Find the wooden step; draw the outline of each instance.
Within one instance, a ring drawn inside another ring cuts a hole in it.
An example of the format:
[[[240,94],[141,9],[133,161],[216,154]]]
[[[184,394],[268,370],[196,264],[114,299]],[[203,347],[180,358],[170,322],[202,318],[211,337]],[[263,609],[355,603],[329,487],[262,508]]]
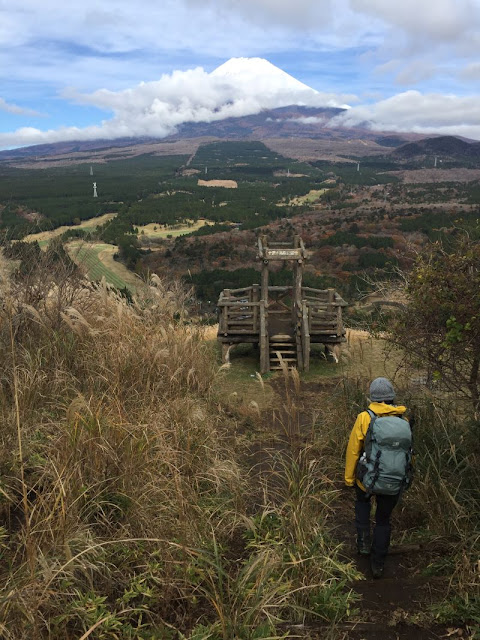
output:
[[[286,334],[276,334],[269,337],[270,342],[283,342],[292,341],[294,340],[293,336]]]
[[[282,348],[278,348],[272,349],[271,347],[270,352],[272,354],[279,353],[283,355],[284,354],[295,354],[297,353],[296,348],[292,347],[290,348],[286,348],[288,349]]]
[[[275,366],[270,366],[270,371],[279,371],[283,370],[283,367],[279,365],[273,365]],[[291,364],[293,365],[287,365],[287,368],[290,369],[296,368],[296,364]]]
[[[282,352],[278,350],[274,351],[270,351],[270,359],[273,360],[277,360],[281,359],[287,361],[295,361],[297,360],[297,356],[296,352]]]
[[[275,344],[270,344],[270,350],[278,350],[283,351],[281,350],[292,351],[296,351],[296,348],[294,344],[278,343],[273,343]]]

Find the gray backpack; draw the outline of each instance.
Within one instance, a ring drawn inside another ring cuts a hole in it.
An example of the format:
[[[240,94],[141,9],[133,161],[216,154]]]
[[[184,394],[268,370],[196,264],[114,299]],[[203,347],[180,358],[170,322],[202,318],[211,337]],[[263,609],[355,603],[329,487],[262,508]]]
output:
[[[359,460],[357,467],[357,477],[366,489],[367,494],[395,495],[401,493],[408,488],[412,480],[412,432],[409,422],[398,416],[378,416],[370,410],[366,410],[372,418],[366,434],[363,453]]]

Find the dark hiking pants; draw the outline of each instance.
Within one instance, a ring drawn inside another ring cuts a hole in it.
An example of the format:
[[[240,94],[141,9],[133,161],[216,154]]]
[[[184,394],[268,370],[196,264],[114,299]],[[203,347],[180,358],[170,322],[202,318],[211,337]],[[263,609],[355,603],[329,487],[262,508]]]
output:
[[[383,565],[386,556],[389,548],[391,532],[390,518],[393,510],[399,499],[399,494],[395,495],[375,495],[376,507],[375,524],[373,532],[371,556],[375,563]],[[355,523],[358,535],[362,536],[370,533],[370,522],[371,500],[372,496],[367,497],[366,493],[356,486],[355,517]]]

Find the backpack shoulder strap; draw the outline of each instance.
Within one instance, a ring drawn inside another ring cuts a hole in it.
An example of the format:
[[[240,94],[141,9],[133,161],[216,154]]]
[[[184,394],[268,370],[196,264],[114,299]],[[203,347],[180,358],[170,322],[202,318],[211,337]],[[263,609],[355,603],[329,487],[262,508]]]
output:
[[[370,409],[368,409],[366,410],[370,417],[370,422],[367,431],[370,430],[373,424],[377,418],[378,416]]]
[[[369,424],[365,433],[364,447],[364,451],[368,442],[369,443],[371,439],[372,435],[372,428],[374,423],[378,416],[371,410],[366,408],[366,412],[370,415],[370,420]]]

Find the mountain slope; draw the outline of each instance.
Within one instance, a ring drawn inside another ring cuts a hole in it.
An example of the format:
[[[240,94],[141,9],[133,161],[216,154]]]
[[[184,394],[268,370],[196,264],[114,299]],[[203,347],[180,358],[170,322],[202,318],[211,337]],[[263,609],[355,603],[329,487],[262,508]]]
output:
[[[394,150],[391,154],[398,158],[410,159],[423,157],[429,155],[436,155],[457,160],[466,158],[471,159],[480,159],[480,142],[475,142],[471,143],[454,136],[440,136],[425,139],[403,145]]]
[[[120,138],[115,140],[101,139],[86,141],[76,141],[45,144],[4,151],[0,151],[0,161],[6,162],[27,159],[39,159],[54,156],[69,156],[73,161],[78,154],[87,155],[96,151],[97,159],[111,150],[136,147],[139,153],[152,153],[151,145],[203,138],[218,138],[226,140],[265,140],[270,138],[323,140],[327,141],[333,154],[337,143],[341,145],[340,154],[345,153],[345,144],[350,140],[358,140],[371,141],[385,148],[385,153],[390,153],[393,146],[420,137],[412,134],[396,134],[393,139],[391,134],[359,128],[344,128],[328,126],[331,119],[343,111],[340,107],[309,107],[292,105],[275,109],[266,109],[256,114],[210,122],[190,122],[178,126],[176,133],[164,138],[145,137],[129,138]],[[367,146],[359,155],[369,155]],[[352,154],[352,149],[347,154]]]

